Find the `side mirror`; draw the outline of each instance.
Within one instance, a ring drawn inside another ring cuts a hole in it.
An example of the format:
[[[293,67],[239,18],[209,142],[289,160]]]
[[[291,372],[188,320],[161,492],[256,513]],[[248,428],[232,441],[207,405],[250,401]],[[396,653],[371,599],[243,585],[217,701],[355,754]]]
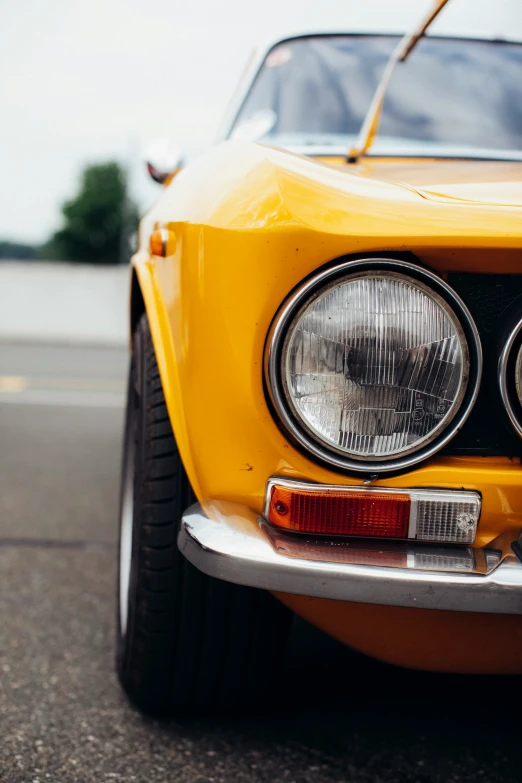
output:
[[[181,151],[179,147],[171,142],[169,138],[161,138],[152,142],[146,152],[146,163],[149,174],[153,180],[161,184],[168,184],[181,169],[183,162]]]

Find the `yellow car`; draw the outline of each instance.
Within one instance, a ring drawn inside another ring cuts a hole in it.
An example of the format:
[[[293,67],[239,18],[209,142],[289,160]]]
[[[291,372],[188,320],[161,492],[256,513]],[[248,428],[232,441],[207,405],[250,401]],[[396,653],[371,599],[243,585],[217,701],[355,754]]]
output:
[[[261,52],[248,70],[217,145],[188,167],[150,160],[149,170],[167,187],[141,224],[138,250],[132,261],[131,321],[132,343],[121,501],[118,670],[124,690],[141,709],[155,713],[216,710],[258,704],[276,680],[293,612],[351,647],[397,665],[440,671],[522,673],[522,278],[522,45],[518,42],[422,35],[443,1],[412,35],[339,34],[302,36],[278,41]]]

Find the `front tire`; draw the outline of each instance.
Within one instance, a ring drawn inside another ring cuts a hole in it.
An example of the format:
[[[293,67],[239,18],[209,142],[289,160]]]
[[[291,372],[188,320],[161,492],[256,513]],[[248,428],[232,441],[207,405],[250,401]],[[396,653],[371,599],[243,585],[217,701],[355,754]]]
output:
[[[257,706],[269,692],[275,665],[280,661],[292,614],[268,593],[214,579],[197,570],[178,550],[177,539],[182,513],[195,499],[175,442],[166,406],[147,319],[144,314],[135,332],[129,379],[120,506],[120,542],[117,668],[120,681],[129,698],[143,711],[156,714],[209,712]]]

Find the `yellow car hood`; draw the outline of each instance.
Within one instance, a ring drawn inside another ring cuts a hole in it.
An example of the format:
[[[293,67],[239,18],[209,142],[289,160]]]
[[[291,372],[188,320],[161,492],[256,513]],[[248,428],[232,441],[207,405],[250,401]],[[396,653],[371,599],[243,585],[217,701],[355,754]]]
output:
[[[287,234],[297,232],[301,251],[310,232],[321,240],[329,236],[330,258],[349,253],[366,252],[378,248],[419,250],[423,247],[498,247],[500,238],[503,247],[520,248],[522,239],[521,202],[522,164],[466,161],[421,161],[368,158],[355,165],[338,160],[338,166],[252,143],[229,141],[214,148],[176,177],[141,225],[141,248],[147,249],[150,232],[155,227],[184,223],[240,232]]]
[[[522,163],[516,162],[472,161],[447,161],[433,160],[428,162],[420,161],[371,163],[361,167],[361,173],[378,180],[408,185],[426,199],[440,201],[454,201],[479,204],[486,206],[499,206],[518,207],[522,206]]]

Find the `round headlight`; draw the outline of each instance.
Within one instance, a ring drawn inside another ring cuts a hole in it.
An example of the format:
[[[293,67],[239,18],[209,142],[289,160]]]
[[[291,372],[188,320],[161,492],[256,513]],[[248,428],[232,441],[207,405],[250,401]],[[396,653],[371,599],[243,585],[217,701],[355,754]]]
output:
[[[455,303],[456,295],[445,298],[422,278],[434,278],[440,291],[446,284],[414,266],[416,277],[407,274],[412,265],[400,264],[401,272],[392,268],[372,269],[372,261],[367,261],[360,270],[361,262],[343,265],[348,273],[319,283],[309,295],[300,295],[286,314],[284,330],[279,328],[278,369],[272,364],[272,386],[276,370],[279,376],[275,386],[282,392],[276,401],[284,410],[284,419],[301,442],[323,457],[337,455],[344,460],[333,463],[365,470],[397,469],[397,462],[416,454],[403,464],[410,464],[437,450],[443,443],[429,449],[448,429],[461,409],[470,381],[470,352],[465,331],[448,299]],[[461,317],[465,306],[458,300]]]
[[[522,321],[519,321],[510,332],[500,356],[499,365],[499,379],[501,395],[510,420],[517,433],[522,437]]]

